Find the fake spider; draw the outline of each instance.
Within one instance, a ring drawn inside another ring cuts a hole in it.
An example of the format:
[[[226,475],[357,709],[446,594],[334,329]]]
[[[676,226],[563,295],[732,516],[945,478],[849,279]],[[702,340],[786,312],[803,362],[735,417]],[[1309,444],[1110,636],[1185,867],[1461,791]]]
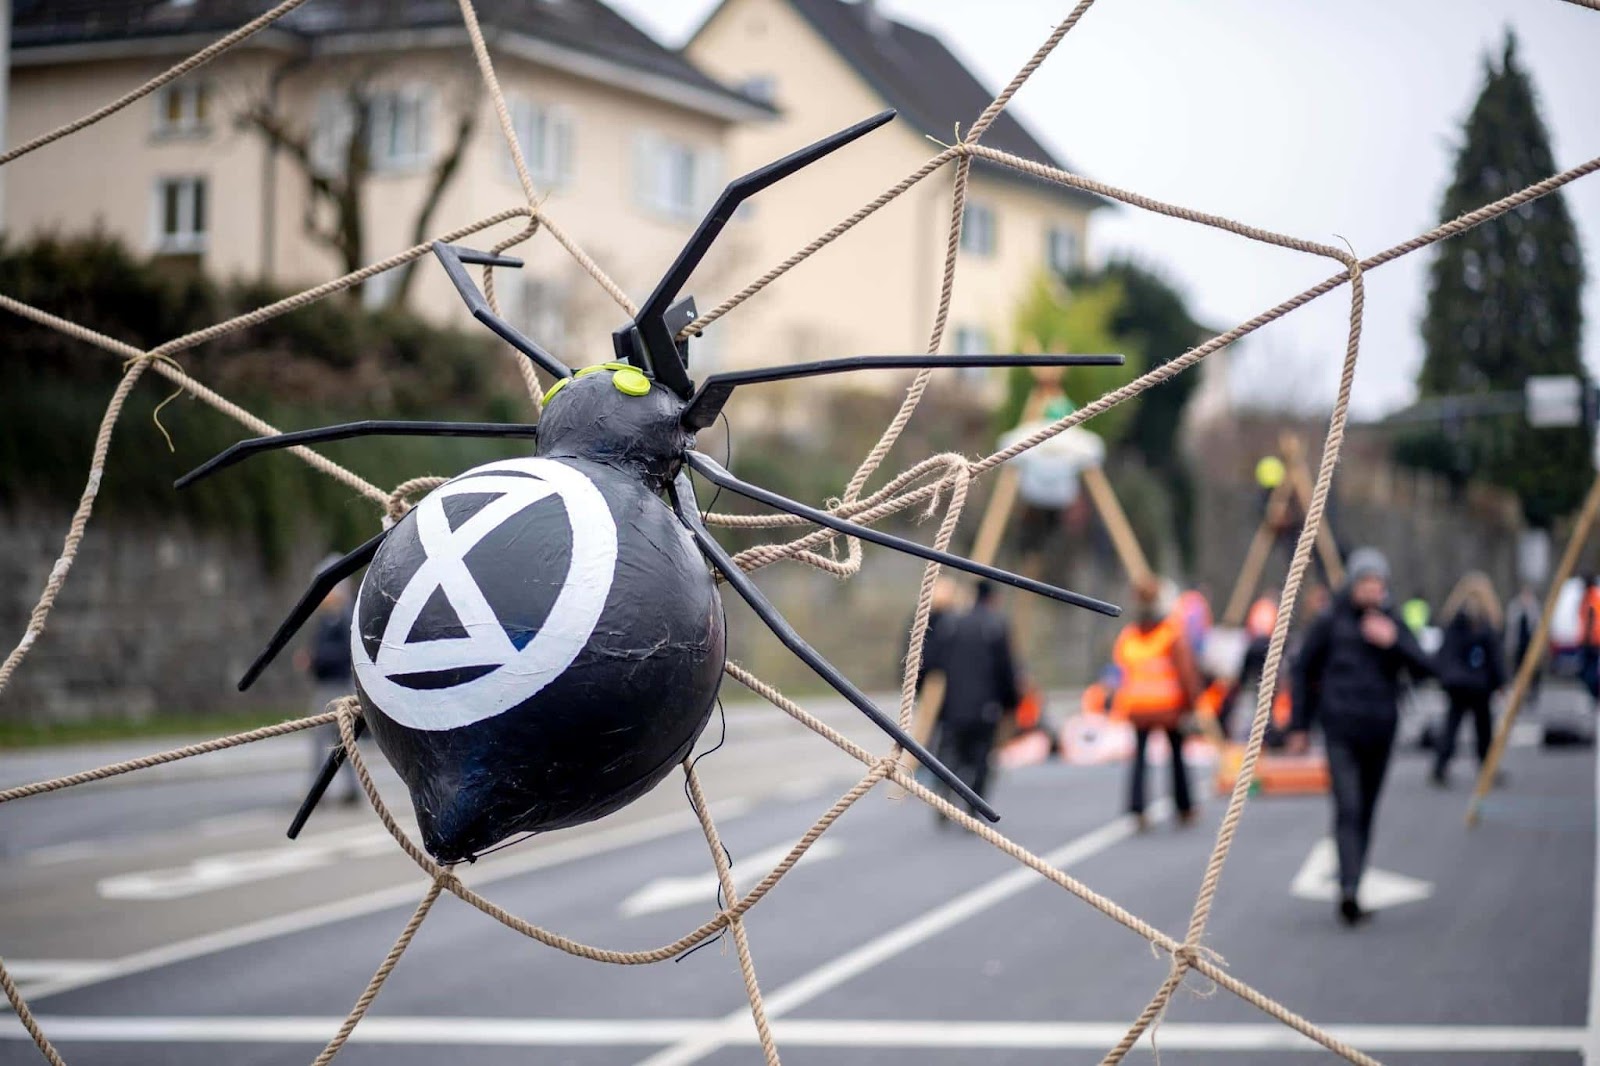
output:
[[[689,475],[843,534],[1103,614],[1118,614],[1115,606],[863,526],[746,483],[694,448],[696,432],[711,425],[737,386],[872,368],[1107,365],[1121,356],[866,356],[711,375],[697,388],[688,375],[688,343],[675,335],[697,317],[692,299],[676,297],[741,201],[894,118],[888,110],[729,183],[633,320],[613,333],[616,361],[573,371],[491,310],[463,264],[520,268],[521,260],[435,243],[434,252],[475,317],[554,378],[539,425],[418,421],[364,421],[241,441],[176,482],[180,488],[264,450],[371,435],[526,437],[535,441],[535,455],[480,465],[437,487],[393,526],[321,570],[238,685],[247,689],[339,582],[367,567],[355,604],[351,646],[361,718],[409,788],[426,849],[442,863],[470,859],[514,833],[552,830],[604,817],[652,789],[691,750],[711,715],[726,657],[724,615],[713,570],[744,599],[778,639],[976,811],[993,822],[998,813],[819,654],[793,629],[706,529]],[[296,836],[346,755],[335,747],[289,831]]]

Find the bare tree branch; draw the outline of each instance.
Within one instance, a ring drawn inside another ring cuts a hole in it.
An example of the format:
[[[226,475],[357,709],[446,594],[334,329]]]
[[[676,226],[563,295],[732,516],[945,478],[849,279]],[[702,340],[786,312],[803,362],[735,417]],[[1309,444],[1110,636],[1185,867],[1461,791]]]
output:
[[[450,148],[437,162],[430,176],[430,183],[414,221],[410,245],[422,244],[433,231],[433,217],[449,184],[460,167],[475,129],[479,114],[478,100],[474,96],[462,102],[455,115],[454,134]],[[397,276],[388,305],[392,307],[403,307],[407,300],[418,260],[412,260],[397,269]]]

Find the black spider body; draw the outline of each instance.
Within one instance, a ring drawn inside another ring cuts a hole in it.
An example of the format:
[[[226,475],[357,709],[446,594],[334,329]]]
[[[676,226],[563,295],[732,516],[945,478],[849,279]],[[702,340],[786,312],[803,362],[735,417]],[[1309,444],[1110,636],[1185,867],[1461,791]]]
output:
[[[443,862],[468,858],[514,833],[564,828],[605,816],[645,793],[686,756],[710,717],[725,657],[724,611],[712,576],[688,532],[659,496],[692,439],[679,426],[683,403],[658,386],[632,396],[615,387],[617,369],[601,368],[565,384],[547,408],[536,458],[489,463],[458,476],[425,497],[396,525],[373,559],[360,588],[351,640],[358,695],[376,741],[410,791],[426,848]]]
[[[434,489],[393,526],[323,570],[240,682],[250,685],[339,581],[365,568],[350,638],[361,717],[409,788],[427,850],[444,863],[471,859],[512,834],[571,827],[611,813],[648,791],[689,754],[710,716],[726,657],[725,621],[714,570],[776,636],[974,810],[996,820],[993,809],[823,658],[786,621],[705,527],[689,474],[832,530],[1113,616],[1112,605],[886,534],[742,482],[695,448],[695,432],[710,425],[738,385],[872,368],[996,365],[1057,366],[1121,362],[1119,356],[868,356],[712,375],[697,388],[688,375],[688,346],[676,335],[696,317],[692,300],[673,301],[741,200],[890,120],[888,111],[730,183],[635,318],[613,335],[619,361],[573,371],[493,312],[463,265],[521,266],[517,260],[436,243],[438,258],[476,317],[554,378],[539,425],[429,422],[363,422],[242,441],[179,481],[180,487],[262,450],[367,435],[437,435],[534,438],[534,455],[477,466]],[[296,836],[346,755],[335,748],[289,831]]]

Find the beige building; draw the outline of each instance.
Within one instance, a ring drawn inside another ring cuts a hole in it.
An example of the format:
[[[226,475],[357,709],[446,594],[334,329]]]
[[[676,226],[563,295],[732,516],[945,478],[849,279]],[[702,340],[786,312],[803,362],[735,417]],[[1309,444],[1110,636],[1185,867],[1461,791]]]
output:
[[[496,117],[481,84],[456,4],[410,0],[324,0],[297,10],[220,58],[103,121],[8,165],[5,216],[9,236],[99,229],[144,252],[195,262],[217,278],[265,279],[289,290],[343,274],[344,258],[311,231],[329,231],[335,214],[309,192],[312,177],[341,177],[357,131],[370,164],[360,212],[362,262],[372,262],[412,245],[420,210],[464,119],[472,125],[459,161],[422,235],[431,236],[524,202]],[[649,291],[728,176],[724,147],[730,128],[772,120],[772,108],[725,87],[594,0],[529,0],[479,5],[493,58],[534,178],[553,216],[637,299]],[[7,141],[18,145],[116,98],[268,6],[243,0],[101,0],[97,3],[26,5],[15,18]],[[527,268],[496,274],[503,309],[543,345],[576,365],[610,357],[610,334],[624,315],[552,239],[543,236],[523,247]],[[438,321],[468,321],[461,302],[431,258],[418,267],[408,304]],[[742,273],[740,227],[733,227],[701,274],[714,288],[731,287]],[[254,110],[271,115],[286,135],[277,143],[240,117]],[[392,294],[393,277],[383,274],[364,293],[375,304]]]
[[[993,96],[935,36],[885,17],[870,0],[722,0],[684,49],[690,59],[720,80],[778,108],[779,121],[736,127],[727,141],[730,169],[747,170],[888,106],[899,110],[898,120],[767,192],[751,205],[747,237],[760,270],[776,264],[915,169],[938,150],[931,138],[948,144],[983,111]],[[953,166],[919,184],[729,316],[720,349],[744,363],[925,350],[937,300],[950,214]],[[943,352],[1012,351],[1016,306],[1042,271],[1067,271],[1084,260],[1089,213],[1106,202],[978,159],[971,175],[953,304]],[[985,133],[985,144],[1045,163],[1064,167],[1008,110]],[[987,377],[980,371],[965,376],[969,382]]]

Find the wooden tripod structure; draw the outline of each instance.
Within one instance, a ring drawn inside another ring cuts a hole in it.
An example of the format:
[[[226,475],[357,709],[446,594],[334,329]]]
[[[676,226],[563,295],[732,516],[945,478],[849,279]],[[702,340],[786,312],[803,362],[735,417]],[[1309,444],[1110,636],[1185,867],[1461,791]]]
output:
[[[1552,577],[1539,622],[1528,648],[1518,668],[1504,713],[1499,721],[1491,747],[1482,767],[1466,816],[1468,827],[1478,824],[1481,803],[1493,784],[1513,726],[1525,701],[1534,676],[1542,664],[1547,649],[1552,619],[1561,588],[1572,575],[1600,510],[1600,478],[1598,476],[1588,492],[1555,573]]]
[[[1286,475],[1271,491],[1263,517],[1256,531],[1220,621],[1223,626],[1237,627],[1243,624],[1250,600],[1255,592],[1270,556],[1273,545],[1292,505],[1298,504],[1302,514],[1309,512],[1313,489],[1313,483],[1302,443],[1291,432],[1280,435],[1279,448]],[[1343,566],[1329,526],[1325,520],[1318,529],[1317,548],[1330,582],[1337,586],[1343,582]]]
[[[1081,470],[1079,477],[1112,540],[1113,546],[1130,582],[1137,582],[1153,574],[1150,564],[1108,479],[1098,466]],[[1016,508],[1019,492],[1020,472],[1009,463],[1001,468],[992,494],[982,517],[970,559],[992,565]],[[927,743],[936,724],[944,692],[944,677],[932,672],[924,680],[911,732],[920,743]],[[1062,395],[1059,369],[1041,368],[1034,370],[1035,382],[1021,413],[1019,425],[1042,419],[1050,402]],[[1018,631],[1023,630],[1031,604],[1026,596],[1019,602],[1012,618]],[[1038,577],[1039,559],[1035,554],[1023,559],[1017,570],[1024,575]],[[1037,350],[1036,344],[1023,348],[1028,351]]]

